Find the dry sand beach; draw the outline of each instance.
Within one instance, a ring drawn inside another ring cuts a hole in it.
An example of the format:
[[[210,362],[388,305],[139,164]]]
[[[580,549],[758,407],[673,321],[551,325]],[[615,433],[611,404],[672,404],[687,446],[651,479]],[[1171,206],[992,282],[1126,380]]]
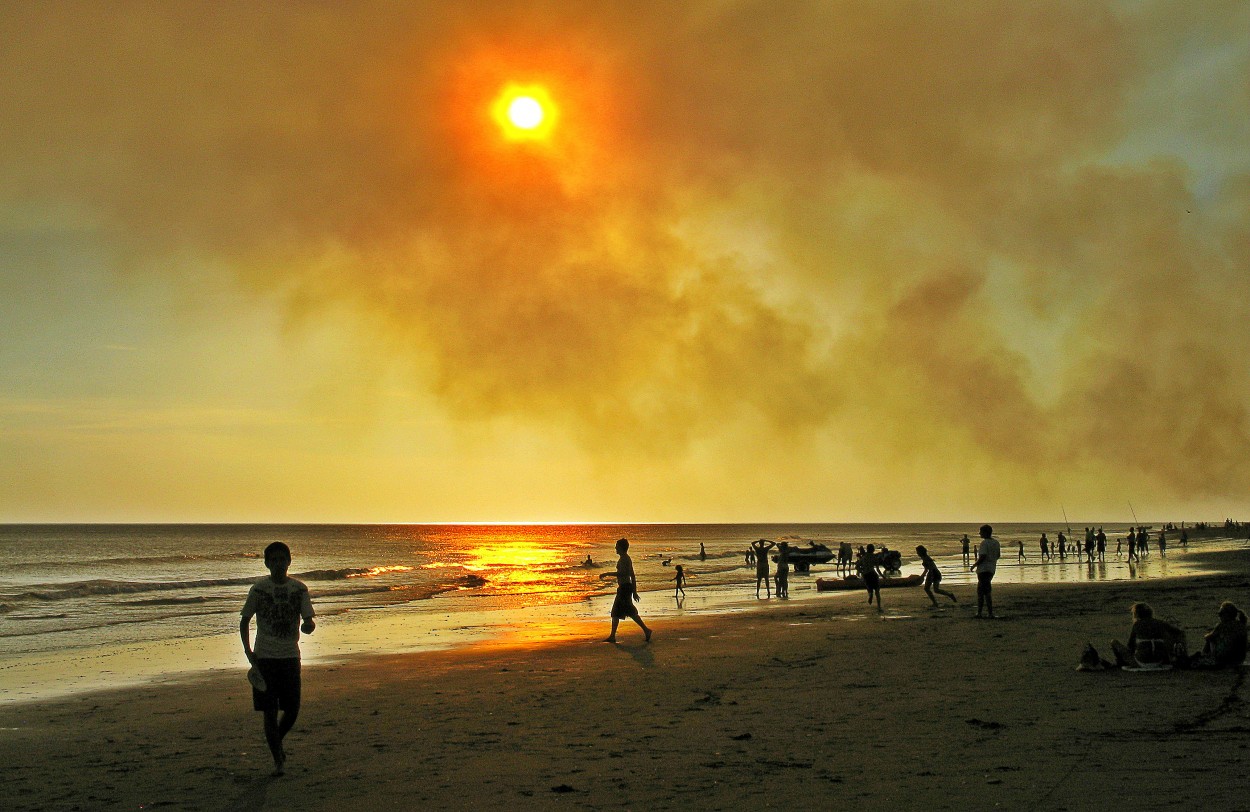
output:
[[[583,637],[549,646],[516,641],[443,652],[362,657],[334,665],[306,666],[304,709],[288,743],[288,774],[276,779],[240,672],[0,709],[0,755],[5,809],[339,809],[362,808],[726,809],[850,807],[864,809],[1165,809],[1184,804],[1212,810],[1250,809],[1243,776],[1250,729],[1242,672],[1084,673],[1073,670],[1086,640],[1109,654],[1108,640],[1128,634],[1130,602],[1144,600],[1185,628],[1195,649],[1222,599],[1250,605],[1250,582],[1245,575],[1206,575],[1181,579],[1001,587],[995,592],[1001,620],[974,620],[972,590],[959,588],[960,605],[934,611],[920,589],[890,591],[884,618],[860,603],[834,601],[659,624],[649,646],[632,624],[622,625],[620,645],[601,643],[608,624],[586,625]],[[1212,562],[1230,572],[1250,573],[1250,554],[1236,550]]]

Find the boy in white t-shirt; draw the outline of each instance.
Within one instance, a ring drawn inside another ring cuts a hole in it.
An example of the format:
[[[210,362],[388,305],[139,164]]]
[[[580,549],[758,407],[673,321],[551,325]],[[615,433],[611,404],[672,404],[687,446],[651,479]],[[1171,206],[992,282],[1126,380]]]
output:
[[[286,757],[282,742],[298,718],[301,693],[299,631],[310,634],[315,630],[314,613],[307,587],[301,582],[287,576],[292,554],[285,543],[275,542],[265,547],[264,561],[271,574],[251,587],[241,612],[240,631],[245,654],[264,679],[264,690],[253,689],[254,710],[263,712],[265,737],[274,759],[274,776],[283,774]],[[250,638],[250,624],[253,617],[258,621],[254,648]]]
[[[978,603],[977,618],[983,617],[983,610],[988,610],[988,618],[995,618],[992,597],[992,582],[996,569],[997,562],[1001,555],[1001,549],[999,541],[992,535],[992,527],[984,524],[980,529],[979,533],[982,540],[978,548],[978,558],[971,569],[976,572],[978,580],[978,587],[977,591]]]

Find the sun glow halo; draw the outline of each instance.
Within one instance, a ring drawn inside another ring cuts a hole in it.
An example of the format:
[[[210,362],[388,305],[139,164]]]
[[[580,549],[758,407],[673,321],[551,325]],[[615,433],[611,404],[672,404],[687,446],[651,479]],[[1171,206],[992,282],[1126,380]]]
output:
[[[492,116],[501,129],[504,138],[509,141],[541,141],[549,138],[558,115],[558,110],[546,89],[540,85],[528,85],[508,84],[496,98],[492,106]]]

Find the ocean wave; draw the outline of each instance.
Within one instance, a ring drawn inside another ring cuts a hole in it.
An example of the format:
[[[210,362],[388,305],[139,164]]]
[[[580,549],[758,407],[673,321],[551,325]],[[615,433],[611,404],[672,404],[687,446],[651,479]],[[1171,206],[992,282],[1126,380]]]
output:
[[[156,556],[120,557],[90,560],[82,563],[93,564],[155,564],[170,563],[174,564],[199,561],[226,561],[243,559],[248,560],[256,560],[262,558],[262,554],[253,552],[233,552],[214,554],[191,554],[191,553]]]
[[[32,616],[22,618],[29,620],[61,620],[79,617],[84,619],[65,625],[61,625],[53,629],[45,629],[6,631],[0,631],[0,639],[9,638],[32,638],[50,634],[73,633],[89,630],[171,621],[181,622],[191,618],[220,616],[231,612],[219,610],[210,610],[202,612],[180,613],[154,616],[148,615],[136,617],[131,616],[102,619],[79,616],[72,616],[66,613],[52,615]],[[185,637],[194,636],[203,633],[187,626],[182,634],[175,634],[174,637]]]
[[[256,576],[168,581],[125,581],[101,579],[38,586],[18,594],[1,596],[7,600],[31,600],[47,602],[102,596],[131,594],[147,592],[237,586],[249,586],[259,580]],[[354,568],[316,570],[291,575],[300,581],[337,581],[357,577],[370,577],[385,573],[376,571],[385,568]]]
[[[241,560],[256,560],[262,557],[261,553],[247,552],[233,552],[214,554],[176,554],[153,556],[123,556],[94,559],[90,558],[78,559],[70,561],[25,561],[8,565],[9,569],[21,570],[34,569],[42,570],[72,568],[77,569],[100,566],[130,566],[139,565],[184,564],[198,562],[215,562]]]
[[[120,581],[101,579],[69,583],[33,589],[12,597],[22,599],[48,602],[100,596],[128,594],[157,591],[166,591],[224,586],[240,586],[253,584],[257,579],[253,577],[243,578],[209,579],[187,581],[145,582]]]
[[[314,570],[291,575],[302,581],[327,581],[344,580],[348,578],[367,576],[371,574],[372,568],[357,568],[328,569]]]
[[[194,596],[190,597],[154,598],[130,601],[125,604],[131,606],[172,606],[203,603],[207,602],[209,598],[205,596]]]

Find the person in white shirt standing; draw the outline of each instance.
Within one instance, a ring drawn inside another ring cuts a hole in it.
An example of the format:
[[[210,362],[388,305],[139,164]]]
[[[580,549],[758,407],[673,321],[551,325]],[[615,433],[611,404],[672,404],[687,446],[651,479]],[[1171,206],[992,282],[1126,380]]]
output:
[[[314,613],[307,586],[287,574],[291,561],[290,549],[284,542],[275,542],[265,547],[264,561],[271,574],[251,587],[241,612],[240,631],[245,654],[263,678],[263,687],[252,686],[254,710],[263,712],[265,737],[274,760],[274,775],[283,775],[286,755],[282,745],[283,739],[293,726],[299,714],[301,689],[299,633],[311,634],[315,630]],[[250,622],[256,616],[257,630],[254,648],[250,639]]]
[[[980,527],[980,536],[982,540],[979,547],[977,560],[971,569],[977,573],[978,582],[977,593],[978,607],[976,618],[984,617],[983,610],[987,612],[989,618],[995,618],[992,600],[992,582],[996,569],[996,565],[1001,553],[1000,542],[992,535],[993,529],[989,524]]]

